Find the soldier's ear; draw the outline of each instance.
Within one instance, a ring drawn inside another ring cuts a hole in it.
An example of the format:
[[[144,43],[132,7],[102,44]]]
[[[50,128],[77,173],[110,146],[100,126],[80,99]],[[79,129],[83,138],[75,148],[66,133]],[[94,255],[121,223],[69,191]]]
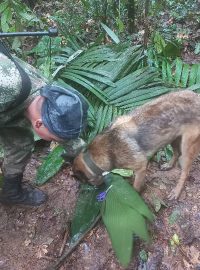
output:
[[[42,119],[37,119],[36,121],[35,119],[34,125],[35,129],[39,129],[43,124]]]

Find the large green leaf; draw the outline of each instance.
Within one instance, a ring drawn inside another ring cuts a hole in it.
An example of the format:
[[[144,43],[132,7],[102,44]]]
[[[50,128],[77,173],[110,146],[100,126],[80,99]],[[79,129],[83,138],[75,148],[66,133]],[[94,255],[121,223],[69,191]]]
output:
[[[117,257],[122,265],[127,267],[131,259],[132,254],[133,240],[133,232],[130,226],[129,225],[129,221],[127,224],[127,218],[128,220],[129,216],[127,212],[127,208],[124,207],[116,201],[113,202],[111,198],[111,201],[107,195],[107,202],[103,204],[105,204],[104,211],[102,215],[103,221],[106,227],[110,237],[111,238],[112,246],[115,252]]]
[[[105,224],[111,239],[113,248],[120,262],[123,266],[127,266],[130,261],[132,255],[133,241],[133,235],[135,234],[145,241],[149,241],[150,239],[146,225],[145,218],[146,218],[152,221],[154,217],[153,215],[137,192],[120,176],[115,174],[110,173],[105,179],[106,185],[102,185],[99,189],[89,185],[81,185],[80,191],[71,225],[71,244],[78,240],[90,227],[98,215],[101,207],[101,212],[104,223]],[[104,200],[102,205],[97,200],[97,195],[102,194],[107,198]]]
[[[90,226],[93,222],[99,213],[101,205],[97,200],[96,197],[100,190],[102,190],[89,185],[82,185],[80,191],[75,210],[71,225],[71,243],[72,243],[78,239]]]
[[[118,201],[123,204],[125,204],[132,208],[136,210],[142,215],[144,216],[151,221],[155,218],[149,209],[146,204],[141,197],[128,182],[127,182],[119,175],[113,174],[109,174],[110,180],[110,185],[113,185],[112,190],[112,191],[116,193],[118,197]]]
[[[137,235],[139,237],[146,241],[149,241],[149,237],[144,217],[135,209],[126,204],[122,202],[122,200],[119,201],[119,195],[115,192],[117,191],[113,189],[108,193],[105,204],[104,211],[102,216],[108,230],[112,232],[115,227],[118,229],[118,235],[121,230],[123,236],[125,232],[126,234],[126,229]],[[113,238],[117,239],[117,235]],[[120,195],[121,197],[124,195]]]
[[[37,183],[35,184],[41,185],[43,184],[56,174],[64,163],[64,159],[61,156],[62,152],[63,154],[64,149],[63,147],[59,145],[51,151],[51,152],[47,157],[39,168],[38,168],[35,182]]]
[[[137,192],[120,176],[114,174],[110,174],[106,176],[105,180],[108,186],[107,191],[106,198],[103,203],[101,211],[103,220],[105,224],[111,239],[113,248],[114,249],[119,260],[123,266],[127,266],[130,261],[132,253],[133,241],[133,234],[137,235],[137,236],[146,241],[149,241],[150,239],[146,225],[145,218],[149,219],[151,222],[154,218],[153,215]]]

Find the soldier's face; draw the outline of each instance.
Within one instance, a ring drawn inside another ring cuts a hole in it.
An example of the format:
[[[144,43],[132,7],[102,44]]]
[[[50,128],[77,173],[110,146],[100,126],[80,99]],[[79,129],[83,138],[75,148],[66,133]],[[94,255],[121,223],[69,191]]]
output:
[[[62,139],[59,138],[55,135],[50,132],[45,126],[42,121],[41,115],[40,110],[41,112],[41,106],[44,100],[44,97],[40,96],[37,96],[32,102],[27,109],[25,113],[26,117],[29,119],[36,134],[41,138],[47,141],[55,141],[62,142]]]
[[[45,124],[43,124],[41,119],[38,119],[33,126],[34,131],[36,132],[39,137],[47,141],[62,141],[62,140],[50,132],[49,131],[44,125]]]

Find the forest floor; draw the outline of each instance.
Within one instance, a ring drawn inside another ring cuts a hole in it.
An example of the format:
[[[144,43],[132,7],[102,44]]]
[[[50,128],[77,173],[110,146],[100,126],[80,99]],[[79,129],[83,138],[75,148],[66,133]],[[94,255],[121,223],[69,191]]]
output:
[[[151,244],[147,245],[137,240],[134,249],[133,258],[127,270],[163,270],[200,269],[200,196],[200,160],[198,157],[194,162],[185,188],[178,201],[168,202],[167,196],[172,188],[175,186],[180,172],[180,168],[175,168],[169,171],[160,171],[158,164],[154,162],[150,164],[146,177],[146,187],[142,196],[152,210],[156,215],[156,220],[149,228],[153,239]],[[52,180],[40,188],[45,191],[49,197],[48,202],[39,207],[29,207],[13,206],[11,207],[0,205],[0,269],[7,270],[43,270],[55,263],[59,258],[67,231],[69,227],[68,224],[72,217],[79,189],[79,184],[72,176],[71,167],[64,167]],[[124,269],[119,263],[113,251],[109,237],[101,220],[94,229],[88,233],[84,239],[62,265],[59,270],[120,270]],[[28,181],[33,182],[37,168],[41,163],[48,151],[48,144],[44,146],[37,147],[27,167],[25,174],[24,179]],[[178,237],[180,245],[173,245],[170,240],[175,233]],[[139,255],[141,250],[146,254],[148,258],[146,262]],[[68,249],[67,244],[64,249]]]

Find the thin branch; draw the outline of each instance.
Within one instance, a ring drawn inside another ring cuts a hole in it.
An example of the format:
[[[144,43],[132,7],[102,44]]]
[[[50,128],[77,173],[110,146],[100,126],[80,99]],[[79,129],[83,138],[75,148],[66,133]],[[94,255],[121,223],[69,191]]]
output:
[[[69,227],[70,229],[69,223],[68,223],[66,228],[63,240],[59,253],[59,257],[61,257],[63,253],[65,246],[69,236]]]
[[[92,229],[97,223],[100,219],[101,218],[101,214],[99,214],[94,221],[90,226],[80,237],[73,245],[69,247],[69,249],[65,251],[61,258],[53,265],[52,266],[48,266],[48,267],[44,269],[47,270],[58,270],[62,265],[65,261],[66,259],[72,252],[80,243],[85,237],[90,230],[92,230]]]

